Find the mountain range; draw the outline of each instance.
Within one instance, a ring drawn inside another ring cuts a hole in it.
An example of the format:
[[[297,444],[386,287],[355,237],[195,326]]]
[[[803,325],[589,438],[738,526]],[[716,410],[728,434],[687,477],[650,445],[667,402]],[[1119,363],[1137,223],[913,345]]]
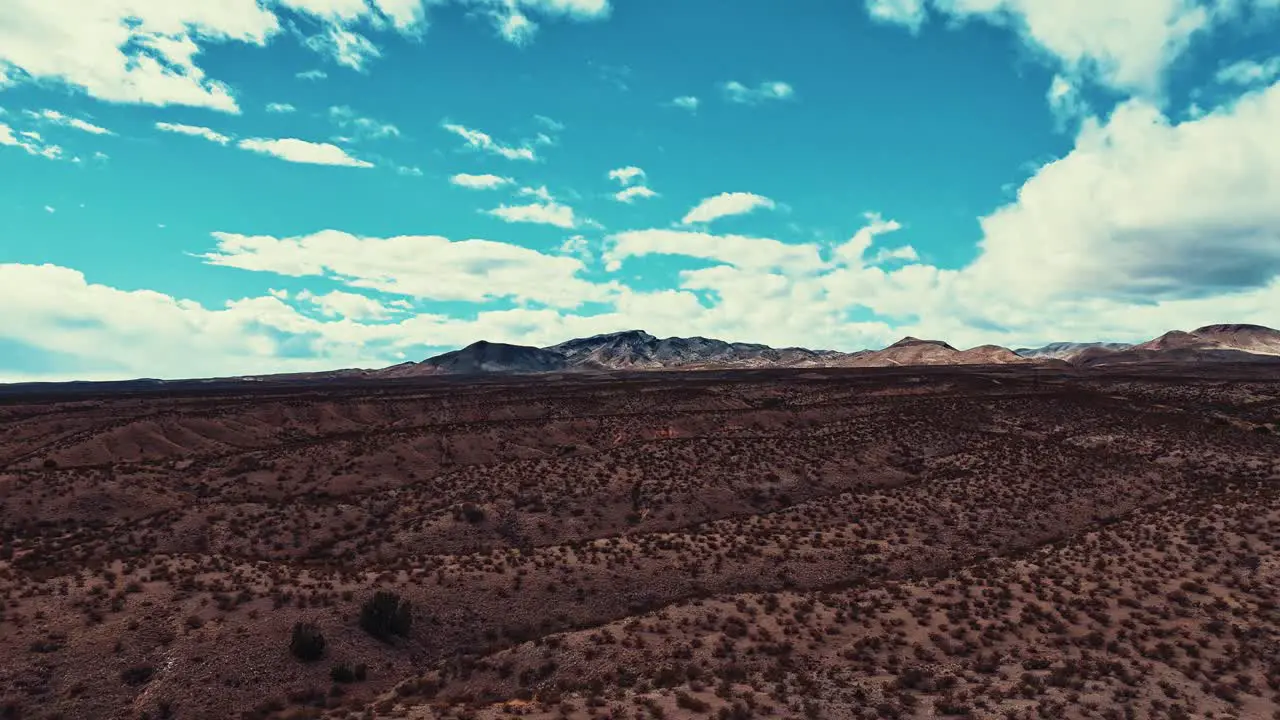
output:
[[[879,367],[933,365],[977,365],[1050,363],[1083,367],[1092,367],[1144,362],[1198,363],[1232,361],[1280,363],[1280,331],[1258,325],[1224,324],[1204,326],[1190,332],[1172,331],[1145,343],[1058,342],[1041,347],[1014,350],[987,344],[962,351],[942,341],[907,337],[883,349],[848,353],[792,347],[779,349],[760,344],[730,342],[702,337],[660,339],[640,329],[577,338],[542,348],[483,341],[415,363],[411,362],[363,373],[375,377],[408,377],[443,374],[451,375],[675,369],[684,370],[750,368],[819,367]]]

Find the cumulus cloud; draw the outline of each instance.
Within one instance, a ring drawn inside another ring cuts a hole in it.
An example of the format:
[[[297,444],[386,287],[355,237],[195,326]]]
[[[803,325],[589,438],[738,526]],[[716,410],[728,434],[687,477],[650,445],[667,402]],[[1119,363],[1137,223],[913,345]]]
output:
[[[291,138],[275,139],[245,138],[236,145],[242,149],[296,163],[364,168],[373,168],[373,163],[353,157],[340,147],[329,143],[320,143]]]
[[[359,344],[334,340],[337,324],[325,324],[305,318],[275,297],[246,298],[227,302],[223,307],[211,308],[192,301],[148,290],[126,291],[90,282],[77,270],[51,265],[0,264],[0,302],[14,314],[0,328],[0,337],[76,361],[75,369],[63,372],[77,378],[183,377],[222,376],[251,371],[287,371],[328,369],[381,363],[370,355],[363,355]],[[283,345],[289,335],[310,336],[312,356],[307,358],[284,358]],[[26,377],[0,371],[0,382],[48,378]]]
[[[26,111],[26,114],[30,117],[96,135],[114,135],[110,130],[78,118],[68,116],[60,112],[48,109],[37,111]]]
[[[700,102],[699,98],[695,96],[679,96],[670,101],[671,106],[694,112],[698,109]]]
[[[60,146],[45,143],[39,133],[34,131],[16,131],[8,124],[0,122],[0,146],[6,146],[19,148],[31,155],[42,157],[52,160],[57,160],[63,158],[63,152]]]
[[[1224,289],[1262,286],[1280,271],[1280,147],[1273,134],[1280,125],[1280,84],[1248,94],[1197,119],[1174,124],[1149,102],[1134,99],[1119,105],[1108,118],[1086,120],[1070,153],[1041,167],[1019,190],[1017,200],[983,219],[982,255],[967,273],[1027,297],[1088,292],[1139,297],[1185,297]]]
[[[871,264],[880,264],[895,261],[902,261],[907,262],[916,261],[920,259],[916,250],[910,245],[906,245],[893,248],[881,248],[871,260]]]
[[[637,180],[645,180],[645,173],[643,169],[633,166],[627,166],[610,170],[608,174],[609,179],[614,180],[624,185],[628,185]]]
[[[237,113],[238,107],[229,87],[211,78],[194,61],[201,48],[196,42],[235,42],[261,45],[280,28],[276,16],[253,0],[229,0],[217,3],[165,0],[145,0],[84,4],[33,0],[12,0],[0,4],[0,65],[18,69],[29,79],[61,82],[104,101],[156,105],[190,105]]]
[[[530,204],[513,206],[504,204],[494,209],[488,211],[488,213],[509,223],[521,223],[544,224],[571,230],[577,226],[577,222],[574,211],[571,207],[550,200]]]
[[[373,167],[372,163],[353,157],[340,147],[329,143],[319,143],[293,138],[274,139],[268,138],[246,138],[238,141],[235,147],[255,153],[268,155],[287,161],[296,163],[367,168]],[[206,127],[162,122],[157,122],[156,128],[163,131],[197,137],[226,146],[235,139]]]
[[[764,81],[754,87],[750,87],[738,81],[729,81],[722,84],[722,89],[728,101],[740,104],[757,104],[764,101],[792,99],[795,95],[794,88],[788,83],[780,81]]]
[[[367,238],[332,230],[305,236],[286,238],[216,233],[217,249],[201,257],[210,264],[295,277],[328,277],[358,288],[426,299],[480,302],[502,298],[536,301],[554,307],[574,307],[585,301],[606,299],[609,292],[578,277],[585,266],[576,258],[543,254],[527,248],[499,242],[476,239],[454,241],[438,236],[403,236],[388,238]]]
[[[659,194],[645,185],[646,175],[644,170],[635,166],[625,166],[608,171],[608,178],[617,182],[624,187],[613,195],[616,200],[623,203],[631,203],[638,199],[654,198]]]
[[[155,127],[162,131],[202,138],[209,141],[224,145],[228,144],[232,139],[228,136],[206,127],[164,122],[156,122]]]
[[[528,147],[516,147],[505,145],[494,140],[492,136],[484,132],[453,123],[444,123],[443,128],[447,131],[459,136],[464,140],[467,146],[476,149],[511,160],[535,161],[537,159],[533,150]]]
[[[658,193],[647,186],[641,185],[634,185],[625,188],[615,193],[614,197],[617,201],[625,203],[631,203],[638,199],[647,199],[657,197]]]
[[[901,25],[915,32],[922,26],[927,16],[924,0],[865,0],[866,11],[871,18],[878,22]]]
[[[1243,86],[1251,86],[1268,83],[1280,77],[1280,55],[1264,61],[1248,60],[1241,60],[1221,68],[1214,77],[1219,83]]]
[[[1055,75],[1051,82],[1046,98],[1057,125],[1060,130],[1090,114],[1091,110],[1087,102],[1082,96],[1078,87],[1070,80],[1060,75]]]
[[[1159,96],[1167,67],[1188,48],[1194,37],[1238,16],[1249,0],[1223,0],[1209,4],[1195,0],[1133,0],[1121,3],[1092,0],[1077,2],[1045,2],[1041,0],[929,0],[928,8],[951,19],[962,21],[975,20],[1012,29],[1029,46],[1050,59],[1069,76],[1092,79],[1110,88],[1151,97]],[[917,31],[928,13],[924,0],[865,0],[867,12],[876,20],[898,24]]]
[[[421,34],[426,24],[425,7],[450,0],[307,0],[218,0],[105,0],[89,3],[36,0],[7,0],[0,4],[0,86],[23,81],[59,82],[103,101],[157,106],[182,105],[235,113],[241,110],[230,86],[208,74],[196,59],[210,45],[232,43],[263,46],[281,35],[290,21],[279,16],[281,12],[301,13],[320,26],[318,32],[303,40],[306,45],[346,67],[361,71],[382,54],[376,42],[351,28],[359,22],[378,31],[390,31],[410,36]],[[610,9],[607,0],[452,0],[488,15],[506,38],[514,42],[528,42],[537,27],[536,16],[586,21],[607,18]],[[298,76],[321,79],[321,71],[312,71]]]
[[[393,124],[381,122],[369,117],[362,116],[350,107],[345,106],[333,106],[329,108],[329,116],[332,121],[341,128],[350,129],[358,138],[367,139],[377,139],[400,136],[400,129]]]
[[[490,174],[472,174],[460,173],[452,176],[449,181],[457,186],[469,189],[482,190],[492,190],[515,182],[511,178]]]
[[[296,107],[288,103],[270,103],[266,105],[266,112],[281,114],[292,113],[296,111]]]
[[[340,25],[326,26],[321,33],[307,37],[304,42],[307,47],[317,52],[330,57],[337,64],[362,73],[371,61],[381,57],[381,49],[365,36]]]
[[[743,268],[789,268],[796,271],[807,272],[821,268],[824,264],[815,245],[791,244],[772,239],[733,235],[717,235],[701,232],[661,229],[621,232],[609,237],[609,246],[604,255],[606,262],[621,264],[630,258],[652,255],[673,255],[710,260]]]
[[[890,219],[886,220],[879,213],[868,212],[863,215],[866,222],[850,239],[834,248],[833,257],[836,261],[845,264],[860,264],[876,237],[901,230],[902,226],[898,221]]]
[[[530,17],[530,12],[553,17],[565,17],[581,21],[600,20],[608,17],[611,10],[608,0],[461,0],[465,4],[475,6],[487,15],[499,36],[513,44],[522,45],[532,41],[540,25]]]
[[[740,192],[727,192],[703,200],[686,214],[682,220],[682,224],[708,223],[723,217],[746,214],[758,209],[773,209],[777,204],[769,198],[752,193]]]
[[[355,321],[382,320],[392,316],[393,308],[365,295],[336,290],[320,295],[303,290],[296,296],[298,300],[307,302],[316,307],[324,317],[349,319]]]

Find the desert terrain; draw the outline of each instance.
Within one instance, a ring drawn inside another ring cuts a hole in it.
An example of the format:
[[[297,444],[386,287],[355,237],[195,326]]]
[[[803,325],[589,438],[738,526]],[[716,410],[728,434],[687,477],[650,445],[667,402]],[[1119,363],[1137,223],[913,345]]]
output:
[[[892,368],[825,368],[348,380],[0,388],[0,718],[1041,718],[1280,718],[1280,376],[1275,365],[1220,363],[1189,366],[1131,364],[1107,368],[1022,364]]]

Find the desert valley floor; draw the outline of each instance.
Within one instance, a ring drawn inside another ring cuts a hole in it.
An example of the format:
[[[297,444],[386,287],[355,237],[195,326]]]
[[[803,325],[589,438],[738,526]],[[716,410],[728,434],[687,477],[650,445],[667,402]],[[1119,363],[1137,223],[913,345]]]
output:
[[[686,372],[282,384],[240,383],[0,391],[0,718],[751,718],[1280,718],[1280,374],[1271,366],[1175,366],[1084,371],[1019,366]],[[392,610],[366,623],[371,598],[380,591]]]

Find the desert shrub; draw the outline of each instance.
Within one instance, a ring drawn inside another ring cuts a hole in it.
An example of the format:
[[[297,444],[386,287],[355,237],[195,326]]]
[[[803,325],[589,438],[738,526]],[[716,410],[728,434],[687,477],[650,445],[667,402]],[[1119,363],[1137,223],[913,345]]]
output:
[[[323,657],[325,651],[326,641],[321,631],[314,623],[306,622],[296,622],[293,627],[290,645],[290,652],[299,659],[305,662],[313,662]]]
[[[411,601],[401,599],[398,594],[390,591],[377,591],[375,595],[362,604],[360,616],[360,627],[373,637],[385,641],[390,640],[392,636],[408,636],[412,622]]]
[[[155,668],[150,665],[136,665],[128,668],[121,673],[121,679],[124,684],[131,686],[139,686],[148,682],[154,674]]]
[[[330,674],[331,680],[336,683],[346,684],[365,680],[367,673],[366,667],[363,663],[353,667],[346,662],[342,662],[334,665],[331,669]]]
[[[676,705],[680,708],[690,710],[696,712],[706,712],[710,707],[708,703],[683,691],[676,692]]]

